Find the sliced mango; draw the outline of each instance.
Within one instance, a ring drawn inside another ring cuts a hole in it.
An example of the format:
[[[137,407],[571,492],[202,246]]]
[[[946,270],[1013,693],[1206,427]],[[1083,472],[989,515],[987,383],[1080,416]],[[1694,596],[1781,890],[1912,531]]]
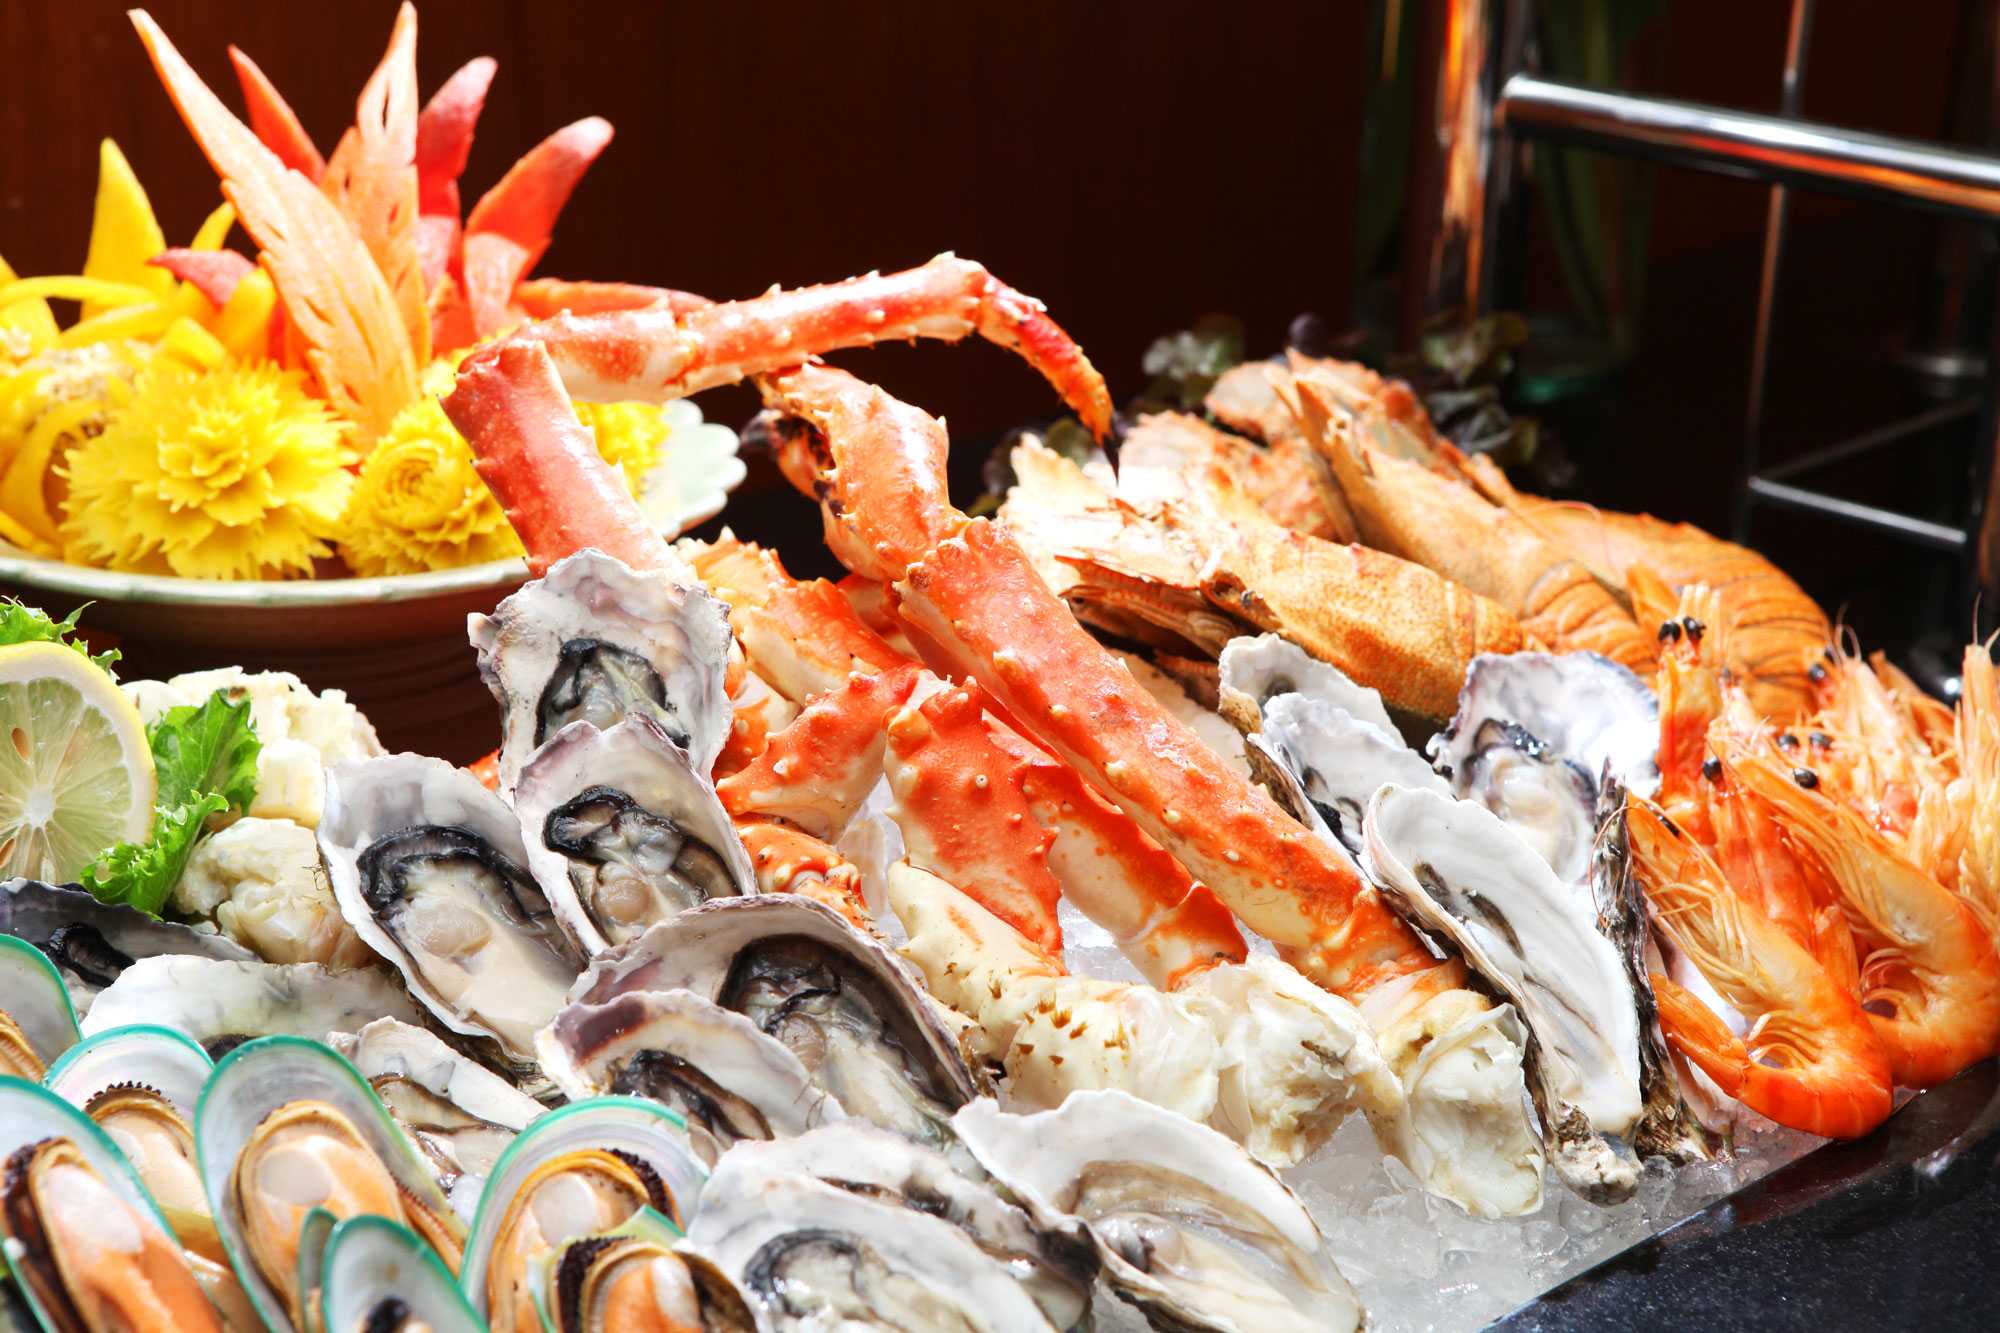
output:
[[[83,270],[83,276],[136,286],[161,297],[171,290],[172,278],[146,263],[166,247],[165,239],[146,194],[121,150],[108,138],[101,143],[99,181],[88,253]],[[84,317],[96,313],[102,304],[85,300]]]
[[[262,359],[269,355],[272,320],[277,301],[276,290],[268,273],[260,267],[242,277],[238,282],[229,300],[212,323],[212,330],[230,353],[241,360]]]
[[[159,340],[159,346],[165,352],[173,354],[196,368],[205,370],[217,368],[228,359],[228,348],[192,317],[182,316],[170,324]]]
[[[209,214],[198,229],[188,248],[197,251],[211,251],[220,250],[237,220],[234,207],[225,201]]]
[[[58,327],[46,300],[40,297],[10,298],[4,294],[4,289],[17,280],[17,274],[0,256],[0,330],[26,331],[30,352],[39,351],[57,338]]]

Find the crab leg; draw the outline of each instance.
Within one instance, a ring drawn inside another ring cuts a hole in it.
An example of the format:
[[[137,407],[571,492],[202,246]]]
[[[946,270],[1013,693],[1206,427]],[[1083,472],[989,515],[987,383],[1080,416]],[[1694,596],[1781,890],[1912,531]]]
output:
[[[1042,304],[1002,284],[978,263],[945,254],[914,270],[868,276],[694,310],[655,308],[558,318],[524,329],[522,336],[545,344],[572,393],[589,400],[666,401],[791,366],[824,351],[920,337],[957,341],[971,332],[1016,351],[1044,375],[1096,435],[1108,429],[1112,407],[1102,380],[1078,347],[1049,319]]]

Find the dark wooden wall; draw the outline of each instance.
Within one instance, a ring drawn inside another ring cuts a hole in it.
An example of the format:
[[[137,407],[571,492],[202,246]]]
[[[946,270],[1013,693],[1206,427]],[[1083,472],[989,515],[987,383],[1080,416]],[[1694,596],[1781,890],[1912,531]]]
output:
[[[543,133],[586,113],[608,116],[619,135],[572,202],[544,271],[675,285],[722,297],[919,262],[945,248],[978,258],[1048,304],[1089,349],[1122,400],[1140,387],[1139,356],[1149,339],[1215,309],[1245,317],[1257,351],[1274,351],[1292,314],[1311,307],[1341,318],[1350,306],[1361,99],[1369,63],[1364,4],[1328,3],[779,2],[683,3],[426,0],[418,52],[426,91],[469,56],[492,53],[502,64],[467,179],[476,192]],[[1618,398],[1572,442],[1590,495],[1725,525],[1742,409],[1763,189],[1745,182],[1665,172],[1656,184],[1647,311],[1638,360]],[[160,90],[118,5],[107,0],[0,0],[0,252],[26,272],[73,269],[82,259],[97,138],[115,136],[148,184],[172,235],[185,236],[216,198],[212,179]],[[1908,316],[1927,230],[1851,204],[1804,200],[1780,323],[1773,435],[1785,436],[1794,406],[1813,417],[1800,439],[1867,425],[1878,406],[1848,406],[1838,395],[1886,358]],[[328,147],[390,28],[390,0],[308,5],[249,0],[156,0],[155,17],[233,103],[223,46],[232,39],[252,51]],[[1963,7],[1938,4],[1820,7],[1805,112],[1835,124],[1932,138],[1942,130],[1947,65]],[[1787,6],[1778,0],[1682,0],[1662,6],[1644,51],[1649,90],[1750,108],[1775,108]],[[989,349],[891,348],[862,356],[857,368],[950,420],[961,441],[1052,410],[1049,394],[1011,358]],[[1758,532],[1782,559],[1807,566],[1824,531],[1775,520]],[[709,405],[711,415],[735,423],[750,411],[745,396]],[[1545,252],[1535,292],[1557,287]],[[1818,298],[1851,290],[1845,307]]]

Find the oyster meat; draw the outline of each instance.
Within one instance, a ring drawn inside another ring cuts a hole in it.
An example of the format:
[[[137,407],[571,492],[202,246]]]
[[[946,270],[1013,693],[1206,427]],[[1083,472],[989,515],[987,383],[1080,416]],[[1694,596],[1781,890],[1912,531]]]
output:
[[[1011,1333],[1052,1327],[1014,1271],[950,1222],[800,1175],[737,1171],[733,1153],[723,1161],[705,1203],[692,1221],[684,1248],[728,1276],[756,1310],[759,1327],[776,1331],[874,1327],[963,1330],[967,1333]]]
[[[1436,791],[1384,787],[1368,806],[1366,859],[1372,875],[1421,932],[1448,939],[1472,968],[1516,1006],[1528,1027],[1530,1082],[1557,1172],[1579,1195],[1600,1203],[1621,1200],[1637,1188],[1638,1167],[1631,1143],[1641,1112],[1637,1004],[1619,951],[1598,931],[1594,906],[1559,880],[1537,853],[1486,808]]]
[[[351,1031],[380,1016],[419,1023],[419,1010],[390,974],[375,968],[335,972],[315,964],[282,965],[165,955],[136,961],[98,996],[82,1026],[86,1036],[133,1024],[159,1024],[188,1035],[216,1059],[249,1038],[282,1035],[318,1039],[333,1031]]]
[[[389,1017],[366,1024],[354,1033],[331,1033],[327,1040],[367,1080],[399,1126],[426,1156],[458,1215],[469,1224],[486,1178],[517,1133],[545,1111],[540,1103],[425,1030]]]
[[[741,1015],[794,1052],[817,1087],[834,1097],[847,1112],[934,1146],[950,1143],[949,1116],[978,1091],[954,1035],[909,965],[880,943],[862,935],[832,910],[794,894],[718,899],[649,930],[636,941],[595,959],[572,991],[572,999],[597,1005],[629,991],[685,989]]]
[[[687,755],[653,719],[639,715],[601,731],[589,722],[571,722],[539,749],[523,770],[513,799],[529,866],[568,937],[590,957],[637,937],[646,929],[708,899],[755,892],[755,876],[749,858],[710,781],[693,767]]]
[[[1650,796],[1657,788],[1658,704],[1650,688],[1627,668],[1595,653],[1480,655],[1469,668],[1453,721],[1426,748],[1456,795],[1479,802],[1508,823],[1539,852],[1564,883],[1581,886],[1588,881],[1600,793],[1607,775],[1628,790]]]
[[[330,769],[327,805],[318,833],[341,912],[363,941],[397,967],[409,989],[445,1026],[464,1035],[493,1037],[510,1061],[531,1063],[533,1034],[554,1015],[583,961],[555,922],[550,905],[525,868],[526,855],[513,812],[466,770],[415,755],[393,755]]]
[[[682,1114],[698,1153],[711,1167],[724,1150],[739,1142],[776,1139],[805,1133],[817,1124],[845,1117],[837,1100],[814,1084],[797,1054],[746,1018],[685,989],[625,992],[599,1004],[568,1005],[536,1039],[542,1069],[575,1100],[607,1094],[644,1096]]]
[[[732,638],[727,607],[691,579],[677,584],[655,573],[641,573],[596,550],[585,550],[555,563],[543,578],[532,581],[502,601],[491,616],[470,616],[468,630],[483,678],[502,710],[501,789],[511,794],[531,754],[569,723],[583,719],[604,730],[631,714],[649,717],[690,755],[698,773],[710,774],[733,720],[724,677]]]
[[[1006,1264],[1048,1318],[1059,1330],[1083,1326],[1090,1311],[1091,1287],[1100,1266],[1092,1241],[1080,1222],[1051,1227],[1038,1225],[975,1167],[961,1169],[938,1153],[866,1122],[850,1120],[821,1127],[795,1139],[744,1145],[733,1151],[719,1176],[724,1188],[766,1175],[807,1175],[864,1197],[889,1202],[950,1223],[966,1233],[984,1252]]]
[[[172,906],[183,915],[212,920],[226,936],[253,951],[255,956],[272,963],[319,963],[337,969],[357,967],[374,961],[374,955],[343,920],[322,862],[313,830],[292,820],[246,817],[199,843],[173,892]]]
[[[953,1118],[961,1139],[983,1168],[1012,1190],[1041,1225],[1081,1222],[1089,1228],[1113,1288],[1143,1309],[1158,1328],[1242,1331],[1298,1327],[1357,1329],[1364,1315],[1358,1299],[1325,1250],[1324,1239],[1303,1204],[1277,1178],[1217,1132],[1114,1090],[1076,1093],[1059,1109],[1022,1116],[1005,1113],[989,1098],[971,1102]]]

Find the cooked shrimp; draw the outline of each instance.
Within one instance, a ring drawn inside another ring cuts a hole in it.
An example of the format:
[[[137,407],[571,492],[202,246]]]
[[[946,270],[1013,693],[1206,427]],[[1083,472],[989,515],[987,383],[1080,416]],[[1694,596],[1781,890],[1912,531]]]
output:
[[[1962,776],[1960,797],[1961,821],[1955,887],[1961,898],[1985,922],[1990,935],[2000,935],[2000,684],[1988,645],[1973,644],[1965,649],[1961,678],[1962,686],[1956,713],[1955,741]]]
[[[1993,1052],[2000,1037],[2000,965],[1991,934],[1978,913],[1901,854],[1890,840],[1858,813],[1811,789],[1818,782],[1810,770],[1788,771],[1767,756],[1747,756],[1737,769],[1745,787],[1808,855],[1817,859],[1838,896],[1862,957],[1861,998],[1900,1084],[1922,1087],[1938,1083]]]
[[[1628,833],[1635,866],[1660,929],[1729,1003],[1754,1021],[1746,1038],[1739,1038],[1692,994],[1657,972],[1652,978],[1662,1026],[1671,1044],[1730,1095],[1782,1125],[1830,1137],[1857,1137],[1883,1121],[1892,1106],[1889,1062],[1853,995],[1791,938],[1743,901],[1707,853],[1651,803],[1633,797],[1628,803]]]

